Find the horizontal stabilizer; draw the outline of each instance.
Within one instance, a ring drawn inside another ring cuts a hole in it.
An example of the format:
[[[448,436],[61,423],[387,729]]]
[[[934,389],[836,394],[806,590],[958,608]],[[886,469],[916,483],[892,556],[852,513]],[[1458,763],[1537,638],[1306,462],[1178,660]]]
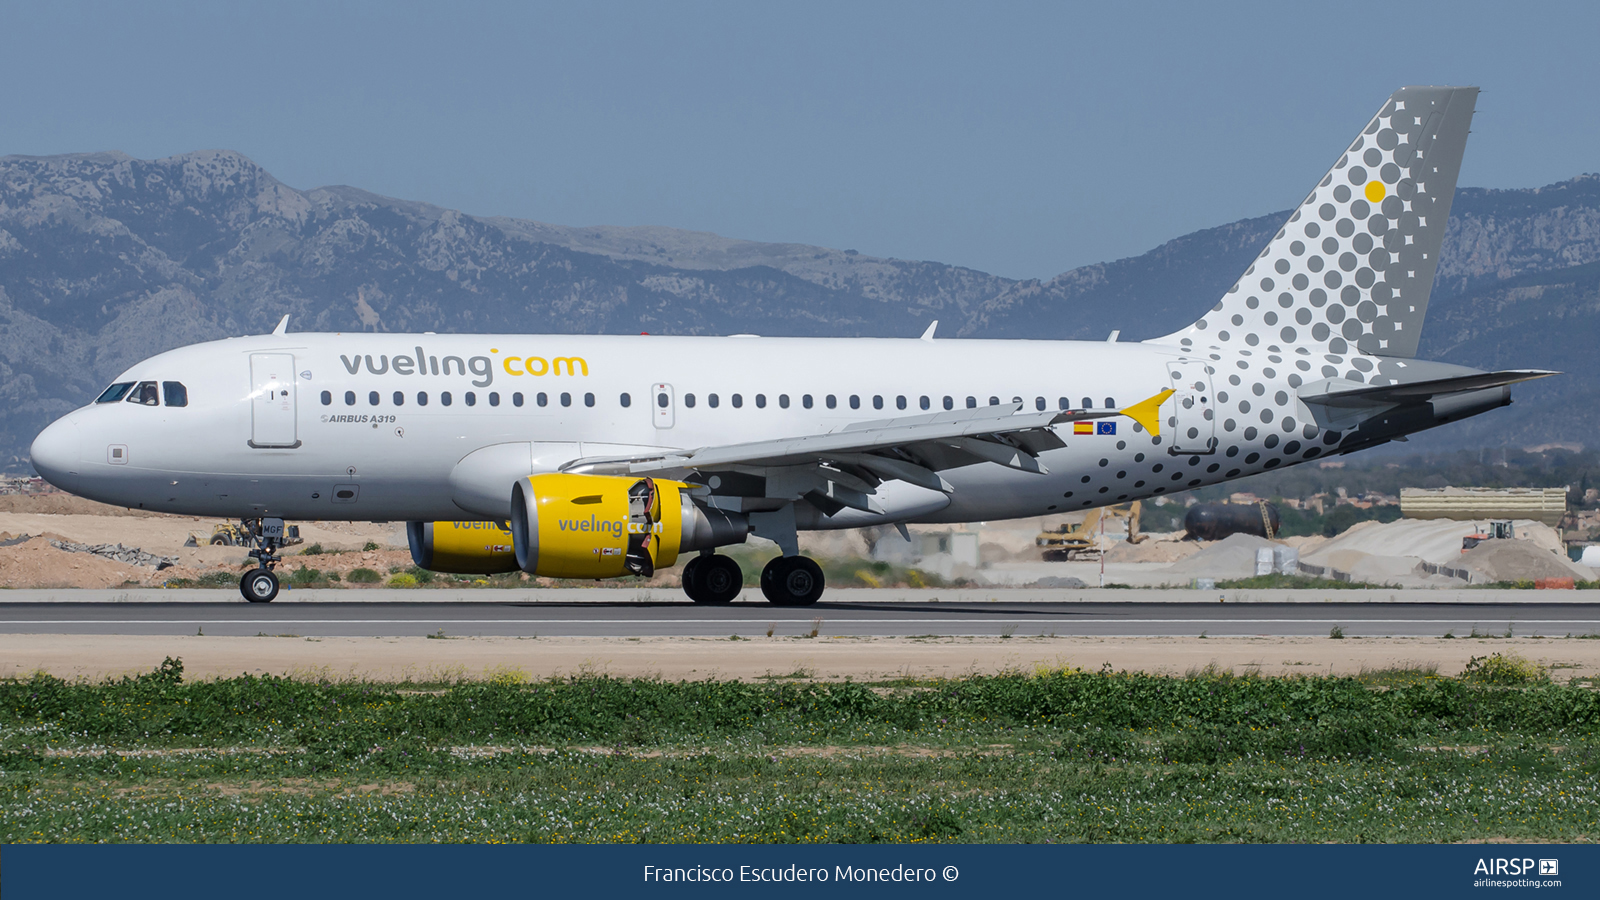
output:
[[[1299,389],[1298,396],[1305,403],[1342,408],[1362,408],[1380,405],[1401,405],[1425,402],[1435,396],[1494,388],[1561,374],[1557,371],[1528,369],[1476,374],[1398,384],[1368,385],[1343,379],[1327,379],[1306,384]]]

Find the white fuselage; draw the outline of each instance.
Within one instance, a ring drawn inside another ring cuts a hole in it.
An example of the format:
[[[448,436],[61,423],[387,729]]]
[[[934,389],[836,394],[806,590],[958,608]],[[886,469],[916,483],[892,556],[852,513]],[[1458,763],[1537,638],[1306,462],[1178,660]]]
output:
[[[985,463],[942,472],[954,490],[947,496],[894,481],[879,488],[887,509],[882,516],[856,511],[802,522],[802,527],[851,527],[885,521],[959,522],[1041,515],[1142,498],[1250,474],[1327,451],[1293,394],[1294,361],[1257,353],[1243,383],[1226,383],[1233,364],[1163,344],[1036,341],[540,335],[399,335],[302,333],[230,339],[163,352],[130,368],[117,382],[179,382],[186,388],[187,406],[94,402],[51,425],[34,444],[34,465],[54,484],[95,500],[149,510],[210,516],[369,520],[452,520],[489,518],[452,500],[450,474],[468,453],[493,445],[532,441],[534,468],[553,469],[574,459],[636,454],[649,448],[685,449],[830,432],[853,423],[1021,399],[1024,410],[1124,407],[1172,386],[1181,389],[1162,409],[1162,436],[1153,437],[1122,416],[1113,420],[1115,433],[1075,434],[1073,424],[1056,426],[1067,446],[1041,456],[1047,475]],[[1222,390],[1260,394],[1274,421],[1212,422],[1212,378]]]

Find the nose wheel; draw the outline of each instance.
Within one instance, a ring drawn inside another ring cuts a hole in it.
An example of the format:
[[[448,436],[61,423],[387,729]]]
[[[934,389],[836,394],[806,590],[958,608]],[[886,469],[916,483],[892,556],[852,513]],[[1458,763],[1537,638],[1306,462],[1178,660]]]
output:
[[[761,590],[771,604],[778,606],[808,606],[816,603],[824,591],[824,577],[820,566],[810,558],[799,556],[775,558],[767,564],[762,573],[760,582]]]
[[[743,573],[737,563],[728,557],[719,555],[693,557],[685,566],[682,576],[683,589],[692,601],[699,604],[720,605],[729,603],[737,597],[743,587]]]
[[[283,546],[300,543],[297,525],[286,527],[282,519],[274,518],[244,519],[236,532],[253,547],[247,554],[257,561],[258,567],[248,572],[240,580],[240,590],[245,600],[254,603],[272,602],[279,592],[279,581],[273,570],[280,561],[277,553]]]
[[[279,591],[279,582],[277,577],[272,571],[265,569],[255,569],[246,573],[241,579],[240,586],[241,592],[246,600],[253,603],[262,603],[271,602],[277,595]]]

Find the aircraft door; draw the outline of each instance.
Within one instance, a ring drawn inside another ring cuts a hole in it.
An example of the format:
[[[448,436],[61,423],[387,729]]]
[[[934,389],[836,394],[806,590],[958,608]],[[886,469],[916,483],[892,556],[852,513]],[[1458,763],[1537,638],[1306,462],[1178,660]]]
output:
[[[651,405],[654,411],[653,418],[655,426],[659,429],[665,429],[673,427],[675,423],[675,393],[671,385],[658,383],[653,385],[651,389]]]
[[[1173,442],[1170,453],[1212,453],[1216,450],[1214,403],[1210,382],[1211,369],[1201,360],[1184,360],[1168,363],[1171,387],[1176,391],[1169,402],[1171,411],[1166,418]]]
[[[296,431],[295,360],[291,353],[258,353],[250,356],[252,390],[250,396],[251,402],[252,432],[249,445],[256,448],[291,448],[300,446]]]

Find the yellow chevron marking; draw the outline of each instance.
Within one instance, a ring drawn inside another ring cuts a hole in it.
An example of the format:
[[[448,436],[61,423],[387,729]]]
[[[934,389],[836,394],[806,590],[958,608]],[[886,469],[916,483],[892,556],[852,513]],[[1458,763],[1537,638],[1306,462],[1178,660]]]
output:
[[[1122,415],[1126,415],[1140,425],[1152,435],[1159,435],[1159,410],[1161,405],[1176,392],[1171,389],[1167,389],[1134,405],[1123,409],[1119,411]]]

